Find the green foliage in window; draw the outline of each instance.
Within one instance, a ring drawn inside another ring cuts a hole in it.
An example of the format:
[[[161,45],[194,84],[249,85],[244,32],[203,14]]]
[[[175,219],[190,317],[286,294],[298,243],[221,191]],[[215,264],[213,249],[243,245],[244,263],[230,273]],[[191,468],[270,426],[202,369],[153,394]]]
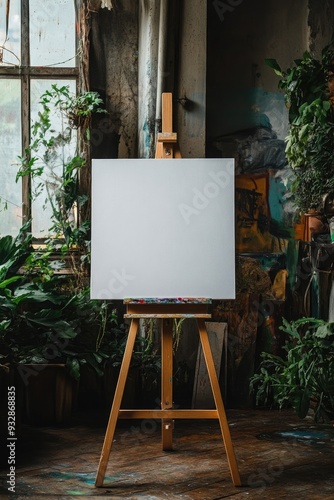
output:
[[[55,84],[40,97],[41,110],[36,121],[31,126],[31,142],[24,155],[19,157],[20,163],[20,168],[17,175],[17,180],[23,177],[28,177],[33,187],[32,198],[41,197],[45,188],[47,196],[46,203],[51,209],[51,219],[48,231],[50,238],[46,240],[46,247],[43,251],[32,256],[32,267],[40,267],[46,276],[46,266],[50,256],[55,252],[60,253],[62,264],[58,261],[53,260],[53,267],[66,264],[71,266],[72,274],[77,280],[77,286],[81,287],[86,267],[89,262],[90,240],[90,219],[82,216],[84,207],[89,203],[89,193],[82,192],[79,183],[80,173],[87,164],[87,147],[90,135],[91,120],[94,113],[107,113],[102,107],[103,101],[96,92],[87,92],[77,95],[71,95],[68,85],[60,87]],[[75,154],[68,155],[69,145],[76,143]],[[59,128],[54,128],[53,115],[57,115]],[[78,128],[78,137],[74,136]]]

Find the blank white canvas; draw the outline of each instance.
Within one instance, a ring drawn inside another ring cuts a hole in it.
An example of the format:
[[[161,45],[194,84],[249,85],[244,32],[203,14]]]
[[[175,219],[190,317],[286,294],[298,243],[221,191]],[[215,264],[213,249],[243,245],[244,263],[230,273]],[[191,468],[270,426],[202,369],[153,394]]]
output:
[[[91,265],[91,299],[153,298],[194,298],[235,299],[234,164],[234,159],[98,159],[92,161],[92,234]]]

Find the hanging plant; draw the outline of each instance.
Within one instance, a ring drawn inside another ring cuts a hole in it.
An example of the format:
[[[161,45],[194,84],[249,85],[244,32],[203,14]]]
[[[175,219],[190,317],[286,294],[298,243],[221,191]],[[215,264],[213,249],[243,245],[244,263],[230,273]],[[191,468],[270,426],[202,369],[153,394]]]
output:
[[[69,86],[60,86],[53,84],[50,89],[44,92],[40,98],[41,110],[31,128],[31,142],[24,155],[19,157],[20,167],[17,176],[17,180],[28,175],[33,185],[32,194],[33,200],[44,194],[45,199],[44,205],[50,209],[50,226],[46,229],[48,236],[41,260],[31,264],[35,267],[45,261],[45,253],[60,252],[62,261],[71,266],[71,272],[74,278],[73,282],[74,288],[82,289],[87,273],[87,266],[89,262],[90,244],[90,219],[81,216],[81,209],[89,203],[89,194],[81,192],[79,186],[79,177],[81,169],[87,165],[86,147],[89,142],[90,136],[91,120],[94,113],[107,113],[101,106],[103,102],[97,92],[85,92],[74,96],[70,91]],[[74,133],[73,129],[80,129],[77,137]],[[54,125],[54,117],[57,117],[57,126]]]

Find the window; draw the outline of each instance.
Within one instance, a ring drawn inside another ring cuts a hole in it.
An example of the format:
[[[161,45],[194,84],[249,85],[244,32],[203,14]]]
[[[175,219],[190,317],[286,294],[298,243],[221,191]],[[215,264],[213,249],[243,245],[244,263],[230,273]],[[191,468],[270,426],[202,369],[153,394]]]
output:
[[[45,203],[45,197],[40,196],[35,199],[31,197],[32,183],[27,175],[17,182],[18,160],[30,143],[30,133],[31,125],[38,115],[40,97],[52,84],[67,85],[74,94],[76,90],[78,77],[76,38],[75,29],[76,23],[75,0],[42,0],[0,0],[0,180],[0,234],[16,234],[23,223],[32,218],[32,232],[35,237],[45,236],[49,226],[49,213]]]

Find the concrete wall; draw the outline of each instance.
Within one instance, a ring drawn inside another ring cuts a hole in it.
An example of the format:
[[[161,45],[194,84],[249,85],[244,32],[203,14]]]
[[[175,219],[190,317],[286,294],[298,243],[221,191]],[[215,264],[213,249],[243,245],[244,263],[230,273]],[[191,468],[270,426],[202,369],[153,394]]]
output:
[[[90,37],[90,86],[92,90],[98,91],[104,99],[109,113],[108,119],[100,117],[95,127],[95,134],[93,138],[93,148],[92,155],[96,158],[132,158],[137,156],[137,127],[138,105],[138,4],[130,0],[119,0],[112,10],[102,9],[92,13]]]
[[[139,30],[138,51],[139,55],[138,68],[138,158],[150,158],[154,157],[155,151],[156,122],[156,99],[158,71],[159,35],[160,11],[160,2],[152,0],[141,0],[139,3]]]
[[[180,2],[163,0],[141,0],[139,12],[139,31],[138,128],[139,146],[138,153],[139,157],[154,157],[156,142],[156,135],[161,125],[161,92],[173,92],[173,99],[174,131],[178,133],[178,140],[183,157],[205,157],[205,112],[206,90],[206,1],[198,0]]]
[[[98,141],[94,156],[117,157],[152,156],[155,146],[154,128],[158,126],[159,112],[157,94],[158,79],[157,70],[158,61],[160,5],[168,5],[167,34],[167,57],[161,71],[163,91],[173,92],[175,129],[178,133],[181,152],[184,157],[196,157],[211,156],[212,140],[218,136],[246,128],[267,117],[281,139],[286,135],[286,112],[282,98],[277,89],[278,77],[263,63],[266,57],[276,58],[284,68],[288,66],[308,48],[317,53],[330,41],[333,31],[333,0],[318,1],[314,0],[251,0],[184,0],[180,2],[176,0],[143,1],[119,0],[111,11],[102,9],[92,13],[90,44],[90,87],[99,91],[105,99],[110,116],[110,127],[104,130],[102,142]],[[138,54],[143,51],[138,65]]]
[[[187,98],[189,102],[181,101],[184,105],[179,104],[176,110],[177,114],[177,130],[182,157],[205,157],[206,119],[206,57],[207,49],[206,45],[207,27],[207,2],[203,0],[184,1],[181,22],[181,29],[179,45],[179,52],[178,83],[176,89],[177,97],[182,99]]]

